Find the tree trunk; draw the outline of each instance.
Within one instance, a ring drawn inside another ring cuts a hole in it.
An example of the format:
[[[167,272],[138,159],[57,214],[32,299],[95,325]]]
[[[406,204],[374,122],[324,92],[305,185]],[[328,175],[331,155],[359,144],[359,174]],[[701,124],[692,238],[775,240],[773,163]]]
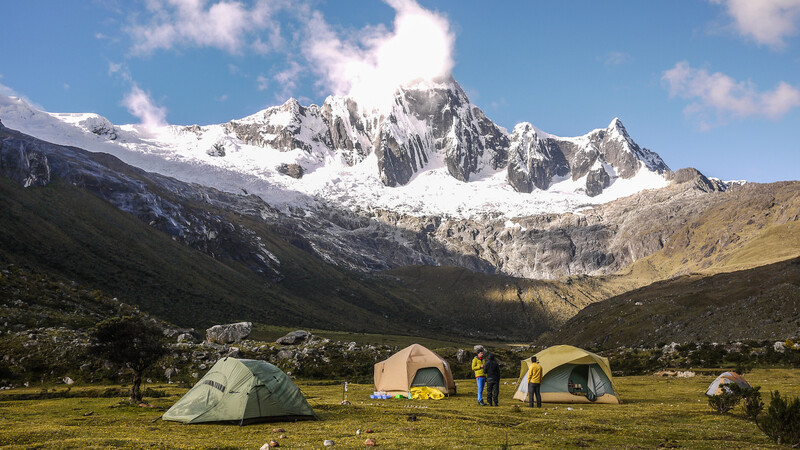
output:
[[[133,381],[130,390],[130,396],[129,401],[132,403],[137,404],[142,401],[142,394],[140,389],[142,378],[142,371],[136,371],[135,369],[133,376]]]

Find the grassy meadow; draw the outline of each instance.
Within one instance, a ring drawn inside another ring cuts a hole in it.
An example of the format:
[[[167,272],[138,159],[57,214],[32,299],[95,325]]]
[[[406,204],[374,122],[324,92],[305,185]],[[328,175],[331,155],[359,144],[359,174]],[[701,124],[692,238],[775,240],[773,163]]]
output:
[[[475,400],[476,387],[473,380],[457,380],[458,395],[442,400],[369,400],[373,387],[367,384],[351,385],[347,395],[351,405],[341,405],[343,385],[337,380],[327,382],[297,381],[321,421],[267,423],[244,426],[221,424],[186,425],[158,420],[163,408],[169,408],[186,390],[173,385],[149,384],[145,387],[167,395],[148,399],[154,408],[125,405],[124,398],[96,397],[108,386],[55,386],[45,390],[41,387],[0,391],[0,445],[4,448],[99,448],[118,447],[141,448],[242,448],[257,449],[271,440],[277,440],[282,448],[323,448],[324,439],[333,439],[336,448],[362,448],[367,437],[375,438],[380,448],[501,448],[505,446],[523,448],[568,448],[585,447],[608,448],[777,448],[753,423],[745,419],[739,407],[726,416],[711,411],[703,394],[714,376],[702,375],[689,379],[648,376],[618,377],[614,381],[624,403],[620,405],[563,405],[545,404],[543,409],[528,409],[520,402],[511,400],[514,380],[503,380],[499,407],[478,407]],[[771,389],[793,396],[800,396],[800,371],[787,369],[757,369],[745,375],[752,385],[761,385],[767,405]],[[357,435],[358,430],[372,429],[374,433]],[[272,432],[276,428],[283,428],[285,432]]]

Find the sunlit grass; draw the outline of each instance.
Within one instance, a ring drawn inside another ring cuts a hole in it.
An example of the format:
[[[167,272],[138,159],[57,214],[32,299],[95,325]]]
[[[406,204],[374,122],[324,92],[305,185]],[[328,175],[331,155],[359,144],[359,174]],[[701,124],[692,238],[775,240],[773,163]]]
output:
[[[457,380],[458,395],[439,401],[371,400],[372,385],[351,385],[347,394],[350,405],[341,405],[343,392],[340,384],[298,381],[321,421],[256,424],[242,427],[224,424],[186,425],[158,420],[161,410],[123,405],[120,398],[73,397],[38,400],[12,400],[16,395],[41,393],[41,387],[3,391],[0,395],[0,445],[12,448],[97,448],[120,447],[181,448],[257,448],[271,440],[277,440],[283,448],[322,448],[324,439],[333,439],[337,448],[360,448],[367,437],[375,438],[379,446],[390,448],[500,448],[504,443],[523,448],[597,447],[601,448],[638,446],[654,448],[659,446],[693,448],[765,448],[776,447],[738,410],[726,417],[710,411],[703,393],[714,377],[706,376],[684,379],[639,376],[615,378],[624,403],[620,405],[545,405],[544,409],[527,409],[523,403],[512,400],[513,379],[501,385],[501,407],[478,407],[475,400],[474,380]],[[745,375],[752,384],[762,386],[762,392],[778,389],[785,394],[800,396],[800,372],[782,369],[754,371]],[[148,385],[172,395],[151,400],[153,406],[167,408],[186,391],[169,385]],[[70,394],[87,394],[104,389],[96,386],[73,387]],[[272,431],[283,427],[285,438]],[[55,392],[66,391],[66,387],[56,387]]]

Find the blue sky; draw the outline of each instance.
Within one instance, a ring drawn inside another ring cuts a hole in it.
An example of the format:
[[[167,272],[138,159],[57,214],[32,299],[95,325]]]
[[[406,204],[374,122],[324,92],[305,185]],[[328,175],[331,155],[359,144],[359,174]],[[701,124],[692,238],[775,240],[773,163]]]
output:
[[[486,115],[509,130],[523,120],[553,134],[572,137],[607,125],[618,116],[638,143],[657,152],[674,169],[693,165],[709,176],[764,182],[800,179],[800,0],[569,1],[393,0],[288,1],[152,0],[138,2],[117,0],[61,1],[26,0],[5,3],[0,38],[4,45],[0,66],[0,93],[20,96],[50,112],[96,112],[118,124],[147,121],[203,125],[244,117],[294,96],[304,104],[321,103],[329,93],[351,94],[358,86],[409,74],[449,71]]]

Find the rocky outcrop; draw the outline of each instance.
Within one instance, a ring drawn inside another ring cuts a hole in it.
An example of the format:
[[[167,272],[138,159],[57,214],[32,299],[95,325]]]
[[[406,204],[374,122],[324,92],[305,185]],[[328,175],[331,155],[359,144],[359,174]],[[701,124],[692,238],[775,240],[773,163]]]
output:
[[[0,166],[0,174],[1,174],[26,187],[35,186],[45,186],[51,182],[51,170],[46,153],[42,151],[41,147],[48,144],[37,141],[31,141],[12,135],[0,135]],[[7,130],[0,123],[0,132]]]
[[[96,135],[104,137],[109,140],[116,140],[118,136],[117,132],[113,124],[109,120],[104,117],[98,116],[94,116],[83,120],[78,124]]]
[[[277,344],[286,345],[295,345],[304,341],[311,338],[311,333],[303,330],[296,330],[298,331],[291,332],[282,337],[277,339],[276,342]]]
[[[322,153],[333,147],[330,130],[319,107],[315,105],[304,107],[295,99],[291,98],[281,106],[267,109],[246,118],[229,122],[224,126],[228,131],[235,134],[240,140],[248,144],[271,148],[281,151],[300,149],[308,153]]]
[[[220,325],[216,325],[206,330],[206,339],[208,342],[220,344],[226,344],[240,341],[248,336],[252,330],[252,322],[240,322],[238,323]]]
[[[511,139],[510,150],[510,157],[508,167],[508,181],[516,191],[529,193],[535,188],[546,190],[549,186],[554,177],[563,177],[570,173],[570,167],[556,140],[536,129],[529,123],[525,122],[517,125],[514,129]]]
[[[305,172],[302,166],[298,164],[282,164],[276,169],[281,173],[296,179],[302,178]]]
[[[726,186],[718,180],[712,180],[706,177],[695,168],[683,168],[676,171],[672,177],[672,181],[677,184],[681,184],[692,183],[696,188],[705,192],[714,192],[726,190]]]

